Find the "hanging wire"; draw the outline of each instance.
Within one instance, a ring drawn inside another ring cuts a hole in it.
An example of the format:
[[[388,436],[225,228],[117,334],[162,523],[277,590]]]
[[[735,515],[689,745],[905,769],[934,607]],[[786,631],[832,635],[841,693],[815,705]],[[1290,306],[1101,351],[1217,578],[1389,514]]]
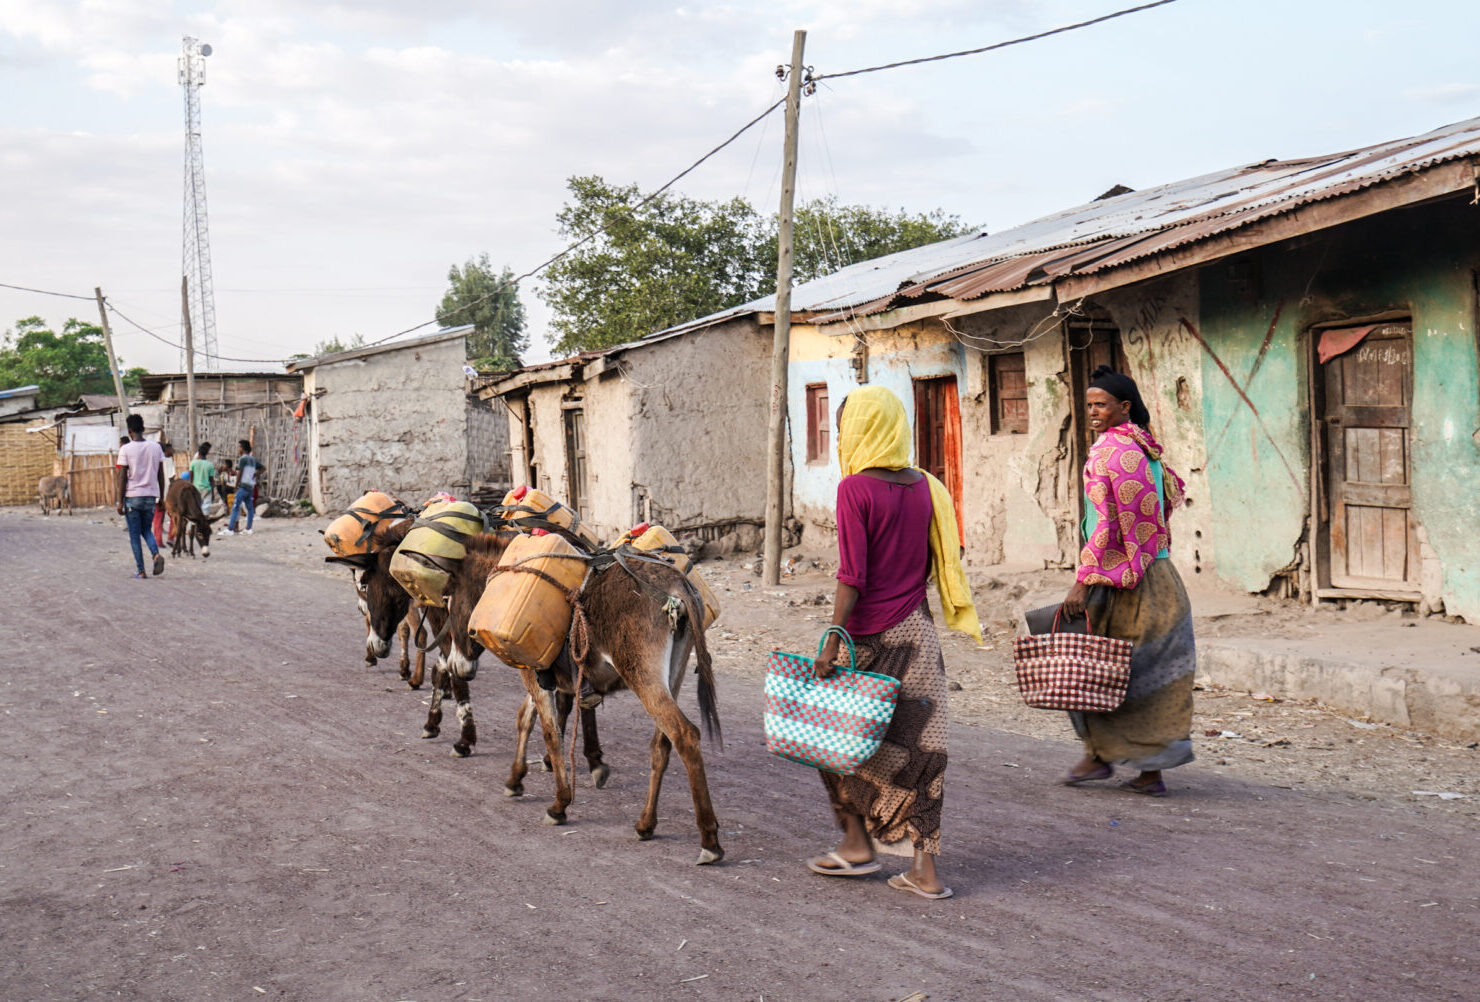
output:
[[[56,297],[90,301],[95,301],[95,297],[65,293],[33,288],[5,283],[0,283],[0,288],[4,288],[27,292]]]
[[[963,345],[981,350],[991,350],[997,348],[1019,348],[1031,343],[1051,333],[1055,326],[1055,321],[1072,316],[1088,319],[1088,315],[1081,310],[1086,297],[1081,297],[1072,304],[1057,304],[1053,311],[1041,319],[1024,337],[1017,339],[1003,340],[983,335],[972,334],[958,330],[944,317],[937,318],[948,331]]]
[[[1156,0],[1151,2],[1080,22],[973,49],[896,62],[854,70],[817,75],[809,78],[812,85],[825,80],[859,75],[988,52],[1084,28],[1136,13],[1171,4],[1178,0]]]

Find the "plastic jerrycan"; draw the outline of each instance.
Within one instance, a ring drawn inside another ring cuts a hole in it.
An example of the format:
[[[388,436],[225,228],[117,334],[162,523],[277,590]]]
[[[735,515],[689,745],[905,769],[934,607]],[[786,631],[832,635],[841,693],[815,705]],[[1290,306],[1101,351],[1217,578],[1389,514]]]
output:
[[[429,505],[406,535],[390,561],[390,574],[412,597],[424,604],[441,605],[452,567],[466,556],[465,539],[481,532],[483,528],[482,514],[470,502],[438,501]]]
[[[594,532],[582,522],[576,512],[542,491],[526,486],[521,486],[507,493],[502,503],[504,508],[527,508],[533,511],[514,511],[506,513],[505,518],[508,523],[517,528],[525,528],[519,524],[522,519],[544,517],[550,522],[568,530],[588,544],[591,549],[597,548],[599,542]]]
[[[324,532],[324,541],[336,555],[343,557],[366,553],[375,547],[381,529],[411,514],[407,508],[389,495],[371,490],[358,499],[342,514],[332,521]]]
[[[519,534],[512,540],[499,562],[500,569],[518,565],[542,572],[559,584],[553,584],[537,574],[505,569],[491,576],[469,619],[468,628],[478,641],[505,663],[518,668],[543,669],[551,665],[566,641],[572,619],[572,611],[566,592],[581,586],[588,568],[574,544],[557,534],[538,529],[528,534]]]
[[[717,598],[701,577],[687,553],[683,551],[676,538],[662,526],[642,523],[622,535],[615,545],[619,546],[626,543],[641,551],[658,551],[654,554],[671,563],[687,576],[699,594],[705,610],[704,629],[708,629],[718,617],[721,611]],[[677,552],[661,552],[671,547]]]

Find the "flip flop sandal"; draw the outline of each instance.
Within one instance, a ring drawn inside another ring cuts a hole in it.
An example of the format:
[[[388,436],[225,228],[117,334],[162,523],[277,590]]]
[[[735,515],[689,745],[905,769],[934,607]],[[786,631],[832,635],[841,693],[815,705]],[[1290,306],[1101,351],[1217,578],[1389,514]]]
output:
[[[141,571],[132,575],[132,579],[147,579],[147,575]]]
[[[157,577],[163,573],[165,566],[165,562],[163,554],[156,554],[153,559],[153,575]]]
[[[1140,784],[1127,780],[1120,784],[1121,788],[1140,795],[1155,797],[1165,797],[1168,792],[1164,782],[1160,780],[1147,784]]]
[[[909,892],[927,899],[936,900],[952,897],[953,893],[952,888],[944,887],[940,892],[929,892],[923,889],[910,880],[907,873],[901,873],[889,878],[887,882],[890,887]]]
[[[877,859],[861,863],[853,863],[847,860],[835,851],[830,851],[820,858],[825,858],[835,862],[837,866],[823,866],[815,859],[809,860],[807,864],[809,869],[816,873],[829,876],[856,877],[875,873],[882,867]]]
[[[1089,782],[1102,780],[1111,778],[1114,773],[1113,767],[1106,762],[1090,773],[1078,774],[1070,772],[1060,781],[1063,786],[1075,786]]]

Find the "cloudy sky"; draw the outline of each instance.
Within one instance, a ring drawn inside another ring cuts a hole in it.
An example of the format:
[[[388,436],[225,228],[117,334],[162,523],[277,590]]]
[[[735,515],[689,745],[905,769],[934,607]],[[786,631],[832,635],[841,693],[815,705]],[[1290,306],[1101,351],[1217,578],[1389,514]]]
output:
[[[568,176],[591,173],[650,189],[664,182],[784,93],[773,69],[789,57],[792,29],[808,29],[807,62],[820,74],[975,47],[1132,6],[1134,0],[753,0],[743,3],[588,0],[509,3],[387,0],[0,0],[0,283],[88,296],[99,285],[120,310],[170,341],[179,340],[184,98],[175,73],[184,34],[210,43],[202,118],[220,354],[274,360],[332,337],[376,339],[430,319],[451,266],[482,252],[520,272],[564,246],[553,226]],[[995,231],[1090,199],[1118,182],[1141,188],[1239,163],[1327,152],[1409,135],[1480,114],[1479,23],[1470,1],[1182,0],[1169,6],[1000,52],[826,82],[803,108],[799,195],[920,211],[941,208]],[[681,183],[679,191],[704,199],[741,195],[769,210],[779,198],[781,118],[776,114]],[[0,288],[0,330],[29,315],[97,320],[92,304]],[[115,339],[126,364],[176,371],[179,352],[119,323]],[[526,284],[536,360],[543,352],[548,313]]]

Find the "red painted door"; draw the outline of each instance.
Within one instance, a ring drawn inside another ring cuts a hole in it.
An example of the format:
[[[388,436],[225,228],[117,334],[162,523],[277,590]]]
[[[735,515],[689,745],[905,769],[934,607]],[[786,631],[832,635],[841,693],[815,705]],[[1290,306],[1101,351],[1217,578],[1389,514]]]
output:
[[[961,426],[956,378],[951,376],[916,380],[914,384],[915,415],[916,465],[933,475],[945,485],[953,500],[959,533],[964,539],[964,523],[961,516],[963,481],[961,463]]]

